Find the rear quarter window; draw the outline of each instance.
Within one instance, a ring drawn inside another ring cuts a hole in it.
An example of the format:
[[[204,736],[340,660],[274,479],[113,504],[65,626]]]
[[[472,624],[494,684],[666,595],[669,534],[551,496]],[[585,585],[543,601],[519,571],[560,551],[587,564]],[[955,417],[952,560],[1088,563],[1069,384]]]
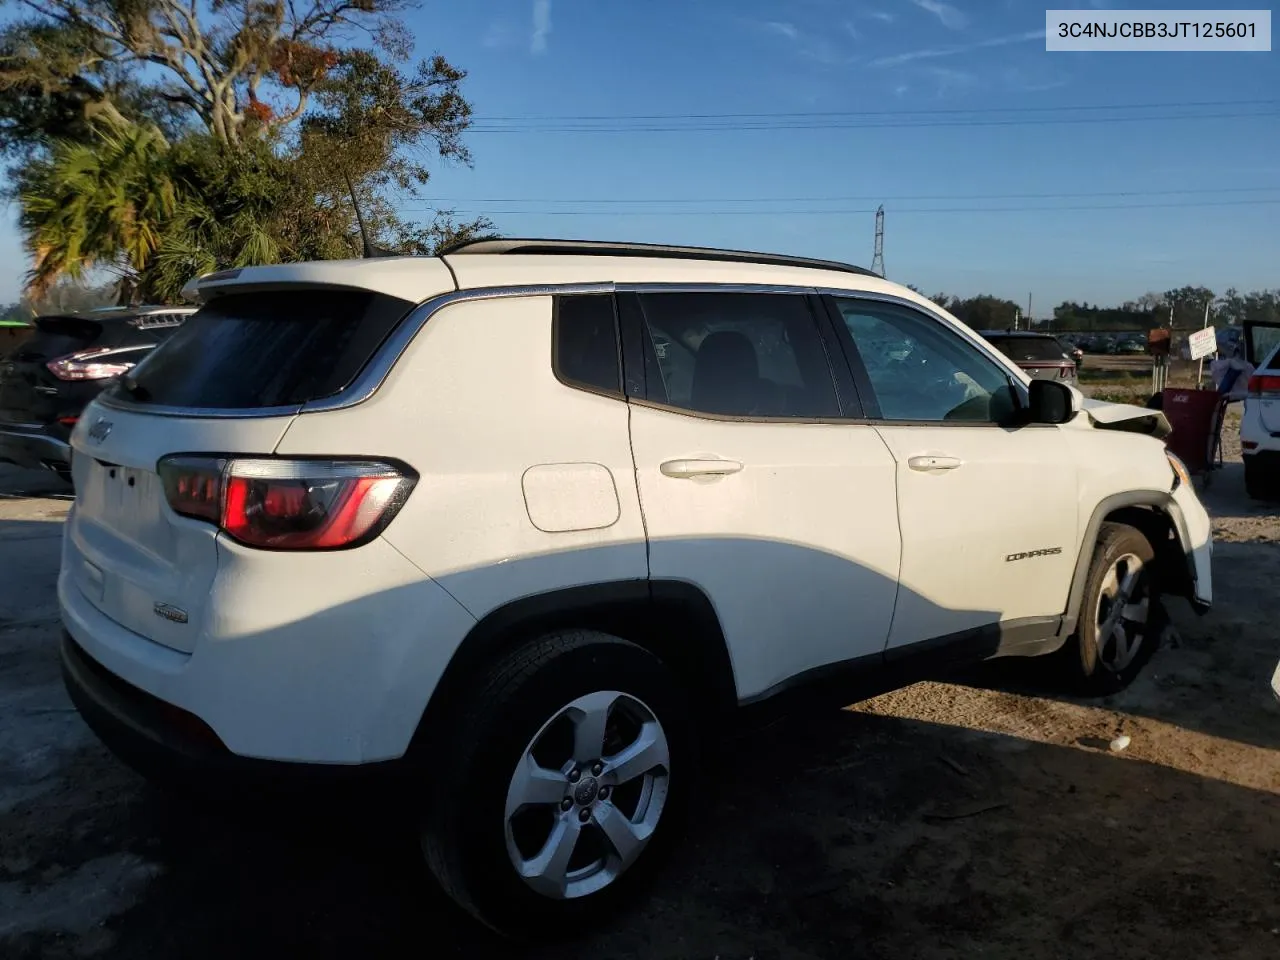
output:
[[[243,409],[300,404],[334,395],[349,386],[388,335],[414,304],[364,290],[314,289],[235,294],[218,298],[186,320],[134,370],[133,375],[112,388],[112,392],[135,402],[190,408]]]

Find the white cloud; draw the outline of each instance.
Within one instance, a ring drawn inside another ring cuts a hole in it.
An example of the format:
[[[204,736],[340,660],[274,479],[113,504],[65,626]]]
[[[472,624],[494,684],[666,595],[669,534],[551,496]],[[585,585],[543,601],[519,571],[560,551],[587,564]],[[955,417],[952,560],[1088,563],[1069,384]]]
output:
[[[940,0],[910,0],[917,6],[926,11],[935,15],[945,27],[954,30],[962,30],[967,24],[967,17],[958,8]]]
[[[877,20],[883,23],[890,24],[895,22],[896,18],[893,14],[885,11],[873,10],[866,13],[869,18]]]
[[[969,72],[935,66],[926,68],[927,74],[933,78],[937,84],[936,91],[936,96],[942,96],[955,89],[972,86],[977,83],[977,78]]]
[[[547,50],[548,36],[551,31],[551,0],[533,0],[532,14],[533,26],[530,42],[530,51],[534,54],[542,54]]]
[[[836,67],[857,62],[860,58],[845,51],[848,41],[839,44],[836,38],[809,32],[790,22],[778,21],[746,21],[745,25],[754,30],[763,32],[786,41],[795,55],[823,67]],[[857,36],[853,25],[845,23],[844,27],[850,41]]]
[[[794,24],[786,22],[768,21],[761,24],[762,28],[768,31],[794,41],[798,39],[800,35],[798,28]]]
[[[969,52],[973,50],[1004,46],[1044,39],[1043,30],[992,38],[972,43],[947,47],[925,48],[879,58],[872,61],[870,65],[879,67],[894,66],[918,60],[941,58]]]
[[[519,32],[514,25],[506,21],[499,21],[491,24],[482,39],[482,45],[489,49],[499,49],[518,44],[520,40]]]
[[[844,21],[843,26],[850,38],[855,39],[860,39],[861,35],[853,22],[849,21]]]

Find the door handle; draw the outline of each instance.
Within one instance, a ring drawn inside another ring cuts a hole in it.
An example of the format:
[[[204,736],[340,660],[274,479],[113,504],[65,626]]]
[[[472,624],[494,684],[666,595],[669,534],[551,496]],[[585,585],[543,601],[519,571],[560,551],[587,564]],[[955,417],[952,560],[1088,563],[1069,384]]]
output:
[[[908,466],[913,470],[926,472],[931,471],[951,470],[960,467],[963,461],[959,458],[947,456],[925,455],[912,457],[908,461]]]
[[[702,477],[722,476],[738,472],[743,469],[743,464],[736,461],[720,459],[681,459],[662,462],[660,466],[661,473],[668,477],[679,479],[691,479]]]

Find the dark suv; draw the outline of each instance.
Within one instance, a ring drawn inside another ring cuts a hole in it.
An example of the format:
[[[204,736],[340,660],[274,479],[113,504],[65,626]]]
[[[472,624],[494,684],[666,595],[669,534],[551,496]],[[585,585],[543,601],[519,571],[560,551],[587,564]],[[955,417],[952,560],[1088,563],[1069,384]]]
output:
[[[69,435],[84,407],[109,383],[132,368],[151,350],[182,324],[195,308],[143,306],[105,309],[76,314],[40,316],[34,320],[35,332],[0,359],[0,461],[24,467],[49,469],[70,480]]]
[[[981,335],[994,347],[1012,360],[1032,378],[1074,381],[1077,375],[1077,361],[1055,336],[1028,331],[981,331]]]

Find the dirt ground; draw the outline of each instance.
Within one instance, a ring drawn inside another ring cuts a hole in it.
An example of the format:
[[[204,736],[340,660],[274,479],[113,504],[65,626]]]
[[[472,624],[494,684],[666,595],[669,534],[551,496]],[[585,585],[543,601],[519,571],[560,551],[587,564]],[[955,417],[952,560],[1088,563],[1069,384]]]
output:
[[[1058,695],[1022,663],[994,666],[948,683],[923,683],[851,708],[788,722],[724,747],[718,794],[702,800],[695,834],[664,873],[653,895],[604,929],[525,956],[553,958],[993,958],[1274,958],[1280,955],[1280,710],[1267,685],[1280,651],[1280,515],[1244,499],[1238,449],[1228,446],[1229,462],[1205,496],[1216,518],[1215,609],[1198,619],[1179,601],[1170,606],[1176,629],[1133,687],[1106,702],[1082,702]],[[329,810],[321,796],[310,811],[213,810],[153,790],[106,753],[71,709],[57,675],[54,582],[64,500],[42,476],[12,472],[0,478],[0,662],[0,955],[8,960],[93,957],[146,958],[457,956],[511,956],[456,914],[426,877],[413,845],[393,817]],[[1107,744],[1121,732],[1132,739],[1127,750],[1113,754]]]

